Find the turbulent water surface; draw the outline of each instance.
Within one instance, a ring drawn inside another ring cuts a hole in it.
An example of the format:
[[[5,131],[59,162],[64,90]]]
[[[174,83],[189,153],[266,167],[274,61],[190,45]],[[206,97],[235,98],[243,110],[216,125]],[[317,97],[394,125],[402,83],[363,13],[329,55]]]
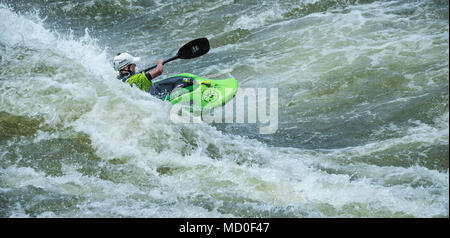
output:
[[[106,0],[62,1],[55,0],[17,1],[7,0],[0,3],[0,217],[449,217],[449,0],[281,0],[277,1],[217,0],[182,1]],[[163,77],[186,72],[213,79],[232,77],[237,79],[241,88],[278,88],[278,130],[272,134],[260,134],[258,123],[174,123],[169,118],[171,105],[118,81],[111,64],[112,57],[118,52],[127,51],[142,58],[141,68],[170,57],[187,41],[206,36],[212,44],[208,54],[193,60],[178,60],[166,65]]]

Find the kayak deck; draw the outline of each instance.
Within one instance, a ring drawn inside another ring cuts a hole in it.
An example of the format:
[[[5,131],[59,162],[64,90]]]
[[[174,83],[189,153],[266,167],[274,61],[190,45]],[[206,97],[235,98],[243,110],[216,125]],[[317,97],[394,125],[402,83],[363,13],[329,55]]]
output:
[[[202,112],[208,111],[226,104],[229,101],[235,96],[238,88],[238,84],[237,80],[233,78],[229,78],[218,80],[214,80],[203,78],[202,77],[187,73],[183,73],[172,76],[163,80],[170,80],[176,78],[182,82],[187,82],[182,85],[187,87],[175,88],[161,100],[171,101],[171,104],[185,103],[189,105],[191,112],[199,110]]]

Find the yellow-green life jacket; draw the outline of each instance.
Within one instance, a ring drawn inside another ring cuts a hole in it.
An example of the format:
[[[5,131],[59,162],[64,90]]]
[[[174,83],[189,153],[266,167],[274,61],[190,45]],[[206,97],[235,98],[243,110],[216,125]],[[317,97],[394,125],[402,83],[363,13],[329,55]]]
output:
[[[132,76],[127,79],[127,82],[131,85],[129,86],[134,86],[134,85],[140,89],[146,92],[148,92],[152,84],[151,79],[151,77],[149,73],[147,74],[144,72],[141,73],[132,75]]]

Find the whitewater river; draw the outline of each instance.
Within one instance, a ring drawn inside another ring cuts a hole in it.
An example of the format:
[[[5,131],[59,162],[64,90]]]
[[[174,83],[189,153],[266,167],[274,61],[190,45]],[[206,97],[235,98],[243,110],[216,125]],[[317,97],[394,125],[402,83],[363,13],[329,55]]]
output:
[[[253,1],[248,0],[150,1],[139,0],[27,1],[0,0],[0,217],[316,217],[449,217],[449,0],[347,0],[303,0]],[[185,72],[211,79],[236,78],[241,89],[252,88],[277,89],[277,127],[274,133],[260,134],[261,123],[176,123],[170,119],[172,105],[117,80],[111,62],[116,53],[125,51],[142,58],[137,68],[153,65],[157,60],[171,58],[184,43],[200,37],[208,37],[212,48],[206,55],[190,60],[179,60],[166,64],[161,78]]]

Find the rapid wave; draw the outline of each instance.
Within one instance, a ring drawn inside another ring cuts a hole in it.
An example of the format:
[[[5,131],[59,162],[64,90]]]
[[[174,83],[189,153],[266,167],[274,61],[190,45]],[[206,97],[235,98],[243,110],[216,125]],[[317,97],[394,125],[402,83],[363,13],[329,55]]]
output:
[[[20,2],[0,4],[0,29],[8,29],[14,25],[15,31],[0,32],[0,67],[5,70],[0,72],[0,200],[0,217],[11,217],[448,217],[448,24],[439,11],[449,5],[417,1],[413,3],[337,1],[280,1],[258,5],[244,1],[202,2],[188,8],[184,1],[88,1],[77,3],[54,1],[47,6]],[[117,81],[109,59],[119,50],[130,49],[135,53],[152,55],[143,64],[150,64],[160,55],[169,55],[185,40],[204,34],[211,36],[212,51],[200,59],[167,66],[166,75],[183,70],[213,78],[232,76],[239,80],[241,87],[280,87],[280,130],[272,136],[256,135],[252,124],[174,124],[169,119],[170,105]],[[117,14],[124,20],[102,27],[101,22]],[[124,25],[143,23],[132,36]],[[433,15],[419,7],[431,5],[437,9]],[[70,15],[70,22],[59,21],[61,14]],[[82,27],[79,22],[97,22],[91,27]],[[163,16],[174,17],[163,23]],[[40,10],[30,10],[31,5]]]

